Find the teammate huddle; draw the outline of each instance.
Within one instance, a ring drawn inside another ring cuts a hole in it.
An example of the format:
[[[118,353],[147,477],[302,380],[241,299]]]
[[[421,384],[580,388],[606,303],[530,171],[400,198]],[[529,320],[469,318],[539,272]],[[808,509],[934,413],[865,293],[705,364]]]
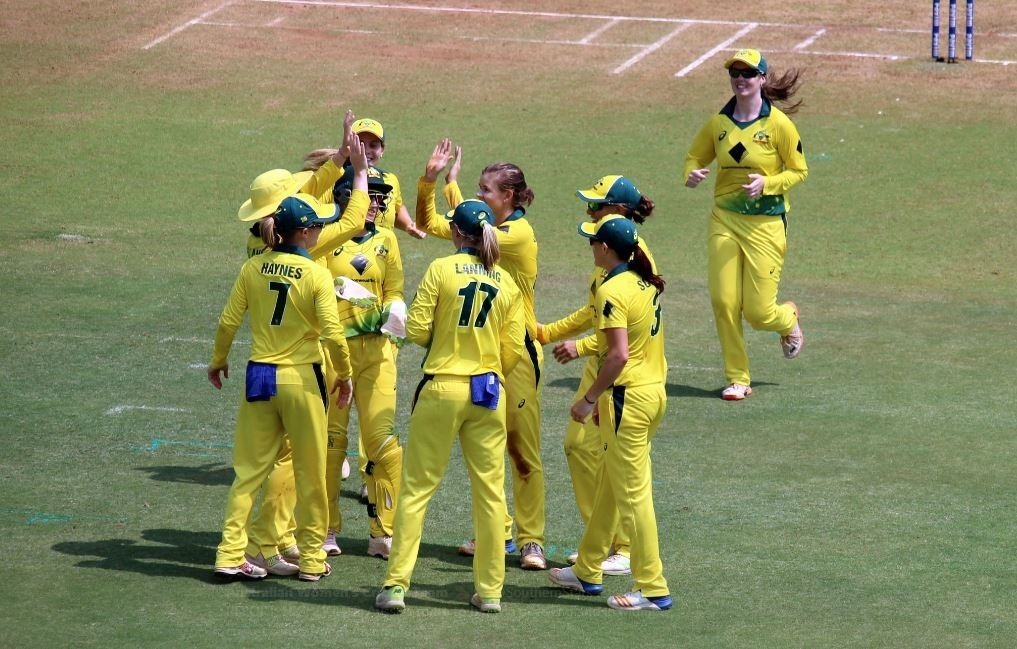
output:
[[[538,324],[534,304],[538,247],[525,210],[535,198],[520,168],[508,162],[489,165],[481,172],[476,199],[464,200],[457,181],[463,152],[446,138],[437,144],[417,185],[415,219],[409,219],[397,177],[376,167],[384,151],[384,130],[378,122],[346,115],[342,148],[311,152],[305,172],[274,170],[258,176],[238,216],[252,224],[244,263],[219,322],[208,378],[217,389],[228,372],[227,353],[246,312],[250,312],[252,346],[233,444],[235,472],[213,574],[221,577],[259,579],[273,573],[315,582],[332,571],[325,557],[340,554],[339,476],[346,453],[350,403],[358,409],[360,451],[370,518],[368,554],[388,560],[388,571],[374,605],[384,612],[402,612],[418,552],[427,505],[441,482],[454,440],[459,439],[471,484],[474,538],[458,549],[473,558],[475,592],[469,603],[482,612],[500,612],[506,555],[519,550],[522,569],[544,570],[544,483],[540,446],[542,345],[554,342],[558,362],[589,357],[570,414],[564,449],[585,531],[569,567],[552,568],[548,576],[555,585],[590,596],[603,593],[603,575],[632,575],[634,589],[606,600],[616,610],[668,610],[673,604],[661,563],[652,493],[650,443],[666,411],[666,366],[661,297],[666,285],[638,229],[655,207],[625,176],[607,176],[578,193],[589,217],[577,230],[589,243],[594,264],[585,305],[555,323]],[[797,87],[797,70],[768,83],[766,61],[756,50],[740,50],[726,62],[734,97],[696,136],[685,163],[686,186],[698,186],[715,158],[719,169],[709,233],[709,285],[728,383],[720,396],[737,401],[751,394],[741,319],[758,329],[779,331],[785,357],[795,358],[804,344],[795,304],[776,305],[776,296],[786,245],[787,190],[808,174],[796,128],[772,102],[789,100]],[[419,239],[429,235],[450,240],[455,252],[430,263],[408,308],[404,302],[402,261],[392,225]],[[404,340],[426,347],[422,378],[413,395],[405,449],[394,434],[397,347]],[[514,517],[507,510],[505,484],[505,453],[511,460]],[[442,217],[436,208],[436,184],[445,170],[443,196],[451,209]],[[259,489],[263,501],[256,517],[250,518]]]

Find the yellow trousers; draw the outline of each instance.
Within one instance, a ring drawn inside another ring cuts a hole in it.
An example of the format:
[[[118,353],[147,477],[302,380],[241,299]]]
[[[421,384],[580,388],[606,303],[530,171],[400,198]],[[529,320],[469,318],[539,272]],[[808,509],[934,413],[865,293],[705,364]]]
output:
[[[296,487],[296,539],[301,551],[300,571],[311,573],[323,573],[325,553],[321,549],[327,525],[327,498],[325,490],[326,420],[324,380],[320,370],[311,365],[277,367],[277,394],[268,401],[240,402],[234,440],[233,463],[236,476],[228,496],[222,539],[217,550],[215,567],[230,567],[242,564],[248,543],[247,530],[256,494],[271,470],[284,444],[284,435],[289,438],[292,449],[292,463]]]
[[[708,283],[718,336],[722,351],[725,376],[728,383],[750,385],[749,363],[742,325],[742,316],[756,330],[774,331],[784,335],[790,333],[796,321],[793,308],[777,305],[777,294],[786,251],[786,235],[783,218],[775,216],[748,216],[713,207],[708,232]]]
[[[666,394],[663,384],[627,388],[618,386],[603,393],[598,402],[601,439],[606,446],[604,460],[605,478],[601,483],[591,517],[579,546],[579,558],[574,568],[575,574],[589,583],[603,583],[601,563],[608,555],[614,533],[618,526],[631,530],[631,566],[634,588],[647,597],[669,595],[659,551],[658,533],[653,501],[650,443],[664,415],[666,407]]]
[[[292,451],[288,438],[284,437],[282,448],[262,488],[262,501],[257,514],[251,523],[248,533],[248,554],[255,556],[260,553],[267,558],[296,544],[294,510],[296,502],[296,489],[293,470]]]
[[[396,404],[396,347],[385,336],[372,334],[347,338],[353,368],[354,402],[358,414],[360,455],[364,460],[365,480],[368,490],[370,536],[391,536],[402,469],[402,450],[393,432]],[[328,413],[328,455],[326,477],[329,500],[329,527],[339,530],[343,527],[338,501],[342,462],[348,448],[350,409],[333,408]]]
[[[599,428],[591,419],[581,424],[570,419],[566,431],[564,442],[564,450],[573,485],[574,494],[578,510],[584,523],[588,524],[591,518],[599,488],[604,480],[604,446]],[[596,379],[597,371],[596,359],[590,358],[585,365],[580,383],[573,401],[577,400],[585,395]],[[624,530],[620,525],[615,532],[612,544],[615,553],[630,556],[630,533]]]
[[[473,561],[475,590],[483,598],[500,598],[505,577],[505,559],[503,524],[506,515],[505,478],[505,427],[506,395],[502,392],[497,411],[471,404],[469,377],[440,376],[422,381],[410,419],[403,466],[402,485],[396,510],[393,541],[384,586],[398,585],[408,590],[419,549],[427,505],[444,477],[454,442],[458,436],[471,485],[473,524],[476,537],[476,550]]]
[[[541,385],[537,378],[542,368],[543,354],[541,346],[534,343],[527,337],[526,348],[522,358],[510,374],[506,377],[504,397],[506,401],[507,449],[511,467],[513,500],[518,547],[531,542],[544,546],[545,520],[545,485],[541,455]],[[506,516],[504,540],[512,539],[512,518]]]

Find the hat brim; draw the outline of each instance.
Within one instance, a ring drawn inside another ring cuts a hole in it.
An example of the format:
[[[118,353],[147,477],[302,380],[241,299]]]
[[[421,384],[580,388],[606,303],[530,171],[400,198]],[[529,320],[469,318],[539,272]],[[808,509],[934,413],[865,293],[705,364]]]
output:
[[[383,182],[373,183],[369,181],[368,186],[368,192],[380,192],[386,194],[390,193],[394,189],[392,185]]]
[[[604,203],[608,201],[606,195],[602,195],[594,190],[593,188],[582,190],[577,190],[576,195],[585,201],[589,202]]]
[[[580,223],[577,229],[579,234],[584,237],[590,239],[596,239],[597,222],[588,221],[586,222]]]
[[[244,202],[238,210],[238,219],[243,222],[248,222],[258,220],[275,212],[282,200],[297,193],[313,176],[314,171],[303,171],[293,174],[289,182],[280,192],[278,196],[274,201],[259,207],[255,207],[250,199]]]

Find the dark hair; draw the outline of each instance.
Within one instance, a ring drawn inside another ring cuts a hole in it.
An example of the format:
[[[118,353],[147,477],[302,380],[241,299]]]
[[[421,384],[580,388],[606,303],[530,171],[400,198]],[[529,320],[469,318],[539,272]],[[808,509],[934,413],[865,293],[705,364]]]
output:
[[[655,205],[654,202],[645,196],[641,196],[639,203],[636,207],[626,207],[627,213],[626,215],[638,224],[642,224],[651,215]]]
[[[482,170],[481,175],[490,174],[495,175],[498,188],[503,191],[511,190],[513,194],[513,207],[528,207],[535,198],[533,191],[527,186],[523,172],[517,165],[505,162],[500,162],[489,165]]]
[[[642,279],[655,287],[657,291],[662,293],[666,282],[661,276],[654,273],[651,262],[644,251],[637,245],[633,251],[631,259],[628,262],[629,269],[637,273]]]
[[[800,79],[802,72],[799,68],[791,68],[779,76],[773,76],[767,75],[766,79],[762,85],[761,92],[763,98],[772,103],[776,103],[784,113],[790,115],[796,113],[803,101],[791,102],[801,85]]]

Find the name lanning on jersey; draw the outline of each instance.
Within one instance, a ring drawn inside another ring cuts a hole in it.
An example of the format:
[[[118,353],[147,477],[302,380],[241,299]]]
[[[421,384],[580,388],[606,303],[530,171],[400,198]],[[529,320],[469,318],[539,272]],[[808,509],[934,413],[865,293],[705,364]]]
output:
[[[460,274],[467,274],[472,275],[477,274],[486,276],[500,282],[501,279],[499,271],[489,271],[481,264],[465,263],[461,264],[456,262],[455,267],[455,273]]]

